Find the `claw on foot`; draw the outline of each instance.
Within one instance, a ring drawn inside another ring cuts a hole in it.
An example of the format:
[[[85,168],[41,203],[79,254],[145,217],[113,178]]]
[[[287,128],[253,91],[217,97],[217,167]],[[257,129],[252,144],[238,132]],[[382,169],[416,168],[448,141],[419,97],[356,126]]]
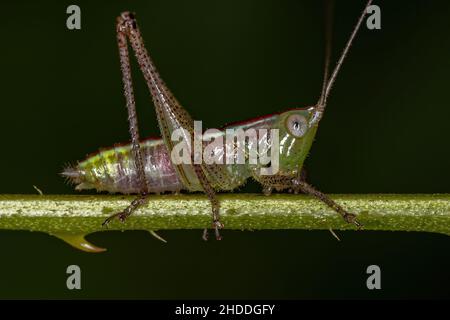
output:
[[[222,240],[222,236],[220,234],[219,229],[217,226],[215,229],[215,234],[216,240]]]
[[[107,228],[109,224],[115,216],[111,216],[106,219],[105,220],[102,224],[102,228],[103,227]]]
[[[218,220],[214,220],[212,225],[215,231],[215,234],[216,240],[221,240],[223,239],[221,235],[220,234],[219,229],[222,229],[224,226],[225,225]],[[208,234],[208,230],[206,227],[203,231],[202,238],[204,241],[208,241],[209,236]]]
[[[224,227],[223,222],[222,224],[219,220],[215,220],[214,222],[213,220],[213,225],[215,230],[215,234],[216,240],[222,240],[222,236],[220,234],[219,229],[222,229]]]
[[[348,213],[344,215],[344,220],[348,223],[354,224],[359,230],[362,229],[363,225],[356,219],[356,216],[357,215]]]
[[[203,231],[202,238],[204,241],[208,241],[208,230],[206,227]]]
[[[118,218],[120,221],[120,222],[124,223],[127,218],[127,216],[124,212],[120,212],[122,213],[119,213]]]
[[[271,195],[272,191],[272,188],[269,186],[265,186],[267,187],[263,187],[263,191],[264,195],[268,196]]]
[[[109,217],[102,223],[102,227],[108,227],[108,226],[111,222],[113,220],[117,217],[120,222],[124,223],[128,216],[124,212],[121,212],[114,214]]]

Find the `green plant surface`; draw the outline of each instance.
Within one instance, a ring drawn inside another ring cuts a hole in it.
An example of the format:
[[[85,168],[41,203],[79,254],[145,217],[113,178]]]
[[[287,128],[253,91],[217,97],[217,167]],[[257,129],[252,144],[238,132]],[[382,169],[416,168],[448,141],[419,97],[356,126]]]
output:
[[[0,229],[39,231],[51,234],[87,234],[99,231],[112,230],[148,230],[173,229],[201,229],[211,225],[210,204],[204,195],[174,195],[150,196],[148,204],[142,207],[124,223],[115,220],[106,228],[101,225],[108,216],[125,208],[133,196],[103,195],[88,196],[56,195],[0,195]],[[256,194],[220,194],[222,219],[226,229],[250,230],[271,229],[332,229],[341,230],[356,229],[353,225],[346,224],[339,215],[319,201],[308,196],[278,194],[267,196]],[[423,194],[408,195],[404,194],[370,194],[364,195],[354,194],[352,195],[332,195],[331,197],[350,211],[356,213],[365,230],[418,231],[442,233],[450,235],[450,194],[427,195]]]

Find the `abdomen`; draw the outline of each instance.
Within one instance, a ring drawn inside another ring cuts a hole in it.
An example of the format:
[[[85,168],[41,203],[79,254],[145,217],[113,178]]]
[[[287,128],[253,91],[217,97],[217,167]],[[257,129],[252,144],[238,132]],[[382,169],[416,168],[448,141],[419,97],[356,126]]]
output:
[[[92,189],[114,193],[122,193],[126,194],[142,192],[138,183],[137,171],[132,155],[131,144],[127,144],[100,151],[96,154],[89,156],[76,166],[66,168],[62,174],[75,184],[77,190]],[[202,188],[196,176],[187,175],[174,167],[169,153],[162,139],[148,139],[140,143],[142,155],[144,159],[146,178],[152,193],[186,190],[191,191],[202,191]],[[227,164],[223,163],[216,166],[225,166],[219,170],[226,176],[226,181],[217,181],[214,177],[209,177],[211,185],[217,190],[230,191],[243,184],[251,175],[251,167],[247,164]],[[256,121],[224,127],[224,129],[242,129],[267,127],[274,117],[267,117]],[[183,180],[179,176],[178,171],[182,172]]]
[[[84,161],[80,162],[77,166],[66,168],[62,174],[67,177],[76,185],[76,190],[91,189],[95,189],[99,191],[107,191],[113,193],[122,193],[127,194],[134,193],[138,193],[142,191],[138,183],[137,171],[131,150],[131,145],[127,144],[100,151],[96,154],[87,157]],[[141,152],[144,159],[145,171],[148,183],[150,188],[150,192],[155,193],[167,191],[179,191],[185,189],[173,166],[168,152],[161,139],[141,141]]]

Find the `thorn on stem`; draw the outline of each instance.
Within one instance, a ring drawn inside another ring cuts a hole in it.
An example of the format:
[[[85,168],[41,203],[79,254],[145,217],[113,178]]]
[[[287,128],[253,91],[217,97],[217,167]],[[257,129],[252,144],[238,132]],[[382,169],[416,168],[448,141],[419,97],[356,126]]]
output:
[[[33,187],[39,194],[39,195],[43,196],[41,195],[45,195],[43,193],[37,186],[33,185]]]
[[[334,237],[335,238],[339,241],[341,241],[341,240],[337,235],[332,229],[330,226],[329,230],[330,232]]]
[[[165,243],[166,243],[168,242],[154,231],[153,230],[149,230],[149,233],[157,239]]]

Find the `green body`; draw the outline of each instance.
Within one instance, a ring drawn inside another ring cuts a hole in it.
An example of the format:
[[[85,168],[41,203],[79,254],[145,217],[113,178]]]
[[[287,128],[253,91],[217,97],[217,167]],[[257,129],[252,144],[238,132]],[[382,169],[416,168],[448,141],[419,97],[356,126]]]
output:
[[[131,144],[125,144],[102,150],[93,155],[89,156],[75,167],[66,169],[64,174],[77,184],[76,190],[88,189],[129,194],[139,192],[137,173],[131,150]],[[308,128],[302,137],[297,137],[291,133],[286,122],[291,115],[298,115],[309,121],[313,113],[313,108],[307,109],[294,109],[284,112],[229,125],[222,128],[219,134],[212,135],[205,134],[205,140],[212,140],[221,135],[225,143],[226,130],[271,129],[277,129],[279,137],[279,166],[277,175],[292,176],[300,173],[305,159],[313,142],[317,127]],[[141,149],[144,160],[145,172],[150,185],[150,191],[156,193],[168,191],[201,191],[202,188],[196,176],[184,170],[182,176],[171,161],[170,155],[163,139],[148,139],[141,142]],[[208,175],[208,179],[216,190],[226,191],[234,189],[244,184],[246,180],[252,177],[258,181],[262,178],[260,172],[261,164],[251,164],[247,162],[243,164],[213,164],[217,167],[220,167],[226,178],[219,181],[212,175]]]

